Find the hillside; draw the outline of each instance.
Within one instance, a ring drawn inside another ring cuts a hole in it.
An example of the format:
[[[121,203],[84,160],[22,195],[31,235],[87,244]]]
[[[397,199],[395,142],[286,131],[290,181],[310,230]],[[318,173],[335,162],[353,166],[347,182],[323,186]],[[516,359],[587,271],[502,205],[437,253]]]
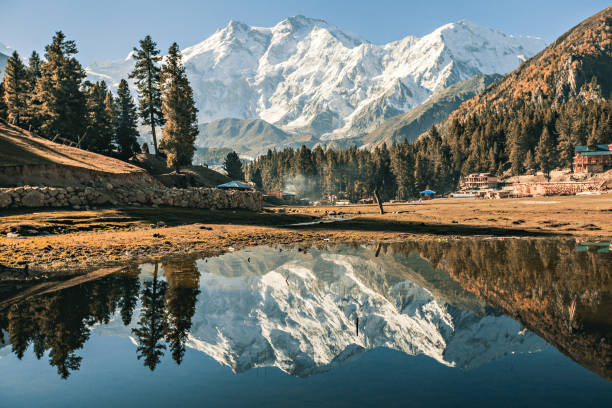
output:
[[[411,142],[415,140],[435,124],[446,120],[449,114],[459,107],[461,103],[475,96],[501,77],[500,75],[487,75],[481,74],[469,79],[450,86],[436,93],[422,104],[401,115],[390,118],[374,131],[361,138],[362,144],[372,147],[384,144],[401,143],[405,139]]]
[[[304,135],[299,135],[286,132],[273,125],[259,119],[245,119],[227,118],[199,125],[200,133],[196,142],[198,147],[205,148],[213,147],[216,148],[230,148],[244,155],[254,157],[264,153],[269,149],[273,149],[280,146],[287,147],[298,147],[303,144],[310,145],[314,144],[312,136]]]
[[[52,142],[16,127],[0,122],[0,186],[8,186],[22,184],[67,185],[91,182],[96,178],[121,183],[144,182],[153,182],[147,172],[141,168],[119,160],[80,149]]]
[[[489,88],[465,103],[450,116],[454,118],[460,118],[471,113],[481,113],[499,108],[511,108],[515,109],[528,104],[560,104],[572,98],[587,99],[599,96],[609,98],[612,92],[612,7],[609,7],[582,22],[564,34],[549,46]],[[591,82],[594,78],[596,85]]]

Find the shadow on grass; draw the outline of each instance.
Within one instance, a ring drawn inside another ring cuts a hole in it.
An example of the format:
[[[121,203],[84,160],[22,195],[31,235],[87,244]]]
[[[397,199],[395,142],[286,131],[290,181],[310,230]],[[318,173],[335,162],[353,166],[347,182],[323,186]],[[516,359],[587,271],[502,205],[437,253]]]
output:
[[[153,224],[161,221],[170,226],[186,225],[194,223],[215,224],[227,224],[257,226],[275,226],[281,228],[293,230],[339,231],[382,232],[405,233],[415,234],[475,236],[479,235],[540,237],[547,236],[558,236],[564,234],[513,228],[504,228],[488,226],[479,226],[456,224],[445,224],[386,220],[378,218],[363,218],[310,225],[290,225],[304,222],[317,221],[317,217],[299,214],[284,214],[258,213],[241,210],[221,210],[217,211],[169,208],[148,209],[128,208],[120,211],[129,217],[141,219]]]

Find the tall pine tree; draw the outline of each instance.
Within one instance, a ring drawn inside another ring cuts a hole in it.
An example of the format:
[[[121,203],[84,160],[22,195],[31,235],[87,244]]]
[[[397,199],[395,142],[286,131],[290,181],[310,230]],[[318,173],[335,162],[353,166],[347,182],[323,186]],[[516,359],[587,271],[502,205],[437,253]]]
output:
[[[154,153],[158,155],[158,147],[156,133],[156,126],[160,126],[164,125],[165,121],[162,111],[162,103],[160,85],[160,69],[158,65],[161,60],[160,53],[155,42],[147,35],[144,39],[139,41],[139,48],[134,48],[135,67],[129,77],[135,79],[139,94],[139,113],[145,125],[150,125],[154,146]]]
[[[118,87],[116,103],[116,128],[115,141],[118,147],[121,159],[127,159],[136,153],[140,153],[141,149],[138,143],[138,138],[139,134],[137,128],[137,113],[135,105],[130,93],[128,84],[126,80],[122,79]]]
[[[229,177],[234,180],[244,180],[244,174],[241,161],[238,155],[235,151],[231,151],[233,152],[228,153],[224,162],[223,167]]]
[[[177,43],[173,43],[170,48],[161,72],[162,106],[162,112],[166,121],[163,131],[162,139],[159,148],[166,154],[168,167],[177,169],[181,166],[191,165],[195,149],[194,143],[198,133],[197,120],[197,110],[194,102],[192,89],[187,78]]]
[[[22,62],[17,51],[14,51],[11,57],[8,59],[3,82],[4,86],[4,101],[6,105],[7,117],[8,121],[18,126],[23,126],[27,117],[27,96],[29,92],[29,86],[27,71],[25,66]]]
[[[108,90],[105,81],[96,82],[91,88],[90,86],[87,96],[87,106],[89,113],[88,127],[86,131],[86,135],[81,145],[84,149],[103,154],[109,154],[112,150],[115,133],[114,122],[114,109],[112,95]]]
[[[4,81],[0,81],[0,119],[5,120],[7,119],[7,109],[6,104],[4,98]]]
[[[40,65],[41,74],[35,86],[33,98],[37,108],[36,115],[40,125],[40,133],[48,138],[52,138],[58,135],[68,140],[77,141],[81,138],[86,126],[87,116],[86,97],[81,90],[81,83],[86,74],[74,55],[78,53],[75,42],[67,39],[62,32],[58,31],[53,38],[52,43],[45,47],[45,62]]]
[[[540,169],[545,175],[550,180],[550,173],[555,164],[555,160],[554,143],[546,126],[544,129],[539,140],[538,144],[536,148],[536,161]]]

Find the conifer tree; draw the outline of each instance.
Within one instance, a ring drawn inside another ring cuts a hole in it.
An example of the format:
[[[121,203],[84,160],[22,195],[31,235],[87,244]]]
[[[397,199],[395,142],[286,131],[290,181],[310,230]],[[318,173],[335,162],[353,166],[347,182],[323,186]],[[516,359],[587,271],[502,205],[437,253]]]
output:
[[[173,43],[170,48],[161,72],[162,106],[162,112],[166,122],[163,131],[162,139],[159,147],[166,155],[168,167],[177,169],[181,166],[191,165],[195,149],[195,139],[199,132],[197,124],[197,111],[193,97],[193,92],[186,75],[177,43]]]
[[[37,100],[36,100],[34,91],[37,83],[42,74],[41,69],[41,65],[42,63],[39,54],[34,50],[30,56],[27,70],[29,86],[27,101],[27,120],[30,127],[38,131],[40,124],[37,120],[37,113],[39,108]]]
[[[234,180],[244,180],[244,174],[241,161],[238,155],[235,151],[231,151],[226,157],[223,165],[223,169],[227,172],[228,177]]]
[[[554,147],[553,142],[547,127],[545,126],[541,136],[536,149],[536,160],[538,165],[540,169],[545,175],[550,180],[550,172],[554,167],[555,161],[554,150],[553,152]]]
[[[527,174],[532,174],[535,168],[535,162],[531,150],[528,150],[525,156],[524,163],[524,167],[526,175]]]
[[[167,324],[164,308],[164,297],[168,286],[166,282],[158,278],[158,264],[156,264],[153,279],[145,282],[141,295],[142,310],[137,328],[131,329],[138,342],[137,351],[138,360],[144,357],[144,365],[154,371],[160,361],[166,347],[162,342],[166,334]]]
[[[130,93],[129,87],[126,80],[122,79],[118,87],[116,105],[117,110],[116,119],[116,128],[115,141],[118,147],[121,158],[126,159],[130,158],[132,155],[141,151],[138,141],[139,134],[137,128],[137,113],[135,105]]]
[[[27,117],[27,96],[29,91],[27,70],[21,60],[17,51],[14,51],[11,57],[8,59],[3,80],[4,86],[4,101],[6,105],[7,115],[8,121],[18,126],[23,126],[24,122]]]
[[[83,68],[74,56],[78,52],[74,41],[68,40],[62,32],[58,30],[50,43],[45,49],[45,62],[40,65],[41,75],[36,84],[33,97],[38,108],[36,112],[37,119],[40,124],[40,133],[49,138],[59,135],[68,140],[78,141],[85,129],[87,120],[86,99],[84,94],[81,90],[81,83],[85,75]]]
[[[154,154],[158,155],[158,148],[156,132],[156,126],[162,126],[165,122],[162,112],[162,102],[160,86],[160,69],[157,64],[161,61],[160,52],[157,48],[157,45],[148,34],[144,39],[139,41],[139,48],[134,48],[135,67],[129,77],[135,80],[138,89],[139,97],[139,113],[145,125],[150,125],[154,148]]]
[[[87,106],[89,113],[88,127],[82,145],[84,149],[103,154],[109,154],[113,148],[113,142],[115,134],[114,119],[114,106],[112,96],[108,90],[105,81],[97,82],[90,87],[87,96]]]
[[[39,54],[35,51],[33,51],[29,59],[28,66],[28,79],[30,83],[30,88],[33,90],[35,87],[36,83],[42,74],[41,69],[41,62]]]
[[[5,120],[7,119],[7,109],[6,104],[4,100],[4,82],[0,80],[0,119]]]

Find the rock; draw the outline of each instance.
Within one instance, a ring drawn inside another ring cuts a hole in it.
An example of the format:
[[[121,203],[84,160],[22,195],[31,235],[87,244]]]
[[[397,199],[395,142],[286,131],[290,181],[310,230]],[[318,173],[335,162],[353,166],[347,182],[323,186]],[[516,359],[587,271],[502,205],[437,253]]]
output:
[[[42,207],[45,202],[45,198],[44,194],[37,190],[31,190],[24,195],[21,201],[23,206],[30,207]]]
[[[113,189],[113,185],[111,183],[107,183],[106,185],[106,189],[111,190]]]
[[[142,204],[145,204],[147,201],[147,196],[144,192],[139,190],[138,192],[137,190],[135,197],[136,201]]]
[[[70,196],[67,201],[73,206],[77,206],[81,204],[83,204],[82,203],[81,199],[77,196]]]
[[[6,192],[0,192],[0,208],[5,208],[9,206],[12,202],[13,200],[10,193]]]

